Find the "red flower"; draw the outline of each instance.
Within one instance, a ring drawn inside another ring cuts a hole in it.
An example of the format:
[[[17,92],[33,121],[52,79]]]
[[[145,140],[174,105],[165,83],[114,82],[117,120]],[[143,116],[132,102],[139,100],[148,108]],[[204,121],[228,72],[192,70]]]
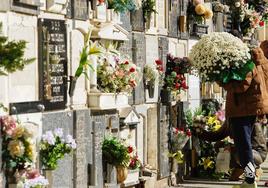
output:
[[[132,146],[128,146],[128,153],[132,153],[133,151],[133,147]]]
[[[176,83],[175,86],[176,89],[179,89],[181,85],[178,83]]]
[[[259,24],[260,27],[263,27],[265,23],[264,21],[260,21]]]
[[[158,65],[163,65],[163,62],[161,60],[157,60],[154,62]]]
[[[126,60],[124,64],[127,65],[130,63],[127,61]]]
[[[105,0],[99,0],[97,1],[101,4],[104,3]]]
[[[184,132],[184,128],[182,127],[180,127],[179,130],[183,132]]]
[[[136,69],[133,67],[131,67],[129,71],[131,72],[135,72]]]
[[[163,70],[164,70],[162,65],[160,65],[156,68],[160,71],[163,72]]]
[[[182,87],[182,88],[187,89],[189,88],[186,84],[185,80],[181,83]]]
[[[177,74],[176,79],[181,79],[182,76],[179,74]]]
[[[186,131],[186,135],[189,137],[192,135],[190,130],[189,129]]]
[[[33,169],[29,171],[28,171],[26,175],[28,179],[34,179],[40,176],[39,171],[37,169]]]

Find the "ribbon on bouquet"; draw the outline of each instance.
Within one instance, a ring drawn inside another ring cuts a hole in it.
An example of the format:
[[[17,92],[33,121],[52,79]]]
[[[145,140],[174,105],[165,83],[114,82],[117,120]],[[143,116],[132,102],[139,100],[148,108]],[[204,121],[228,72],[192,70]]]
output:
[[[240,81],[245,80],[247,74],[252,71],[255,65],[253,61],[251,60],[249,60],[244,66],[238,69],[227,69],[222,71],[219,75],[217,80],[221,81],[224,84],[228,83],[231,80],[235,80]]]

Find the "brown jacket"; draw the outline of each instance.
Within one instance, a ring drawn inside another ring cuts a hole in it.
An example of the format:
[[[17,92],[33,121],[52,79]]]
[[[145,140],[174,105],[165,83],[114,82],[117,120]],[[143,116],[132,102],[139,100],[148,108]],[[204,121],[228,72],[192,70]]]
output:
[[[257,48],[252,51],[253,58],[256,66],[255,66],[253,71],[247,74],[245,81],[232,81],[226,84],[222,85],[227,91],[226,104],[226,117],[230,118],[231,117],[239,117],[257,115],[268,114],[268,61],[265,57],[262,50],[259,48]]]

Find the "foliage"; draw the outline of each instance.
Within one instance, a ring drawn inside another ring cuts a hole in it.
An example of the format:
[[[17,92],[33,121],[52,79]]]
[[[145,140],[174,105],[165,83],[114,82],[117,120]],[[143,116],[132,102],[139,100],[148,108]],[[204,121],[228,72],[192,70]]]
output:
[[[155,8],[156,3],[155,0],[142,0],[142,6],[144,21],[146,22],[150,22],[150,21],[152,14],[153,13],[157,13],[156,9]]]
[[[90,40],[91,32],[93,31],[89,30],[87,34],[84,35],[84,47],[83,47],[81,52],[80,55],[79,65],[75,73],[75,77],[77,78],[81,76],[81,74],[84,74],[88,79],[88,72],[87,74],[88,67],[92,69],[93,70],[90,59],[90,56],[99,56],[102,54],[103,50],[101,46],[99,45],[97,41],[94,42]]]
[[[123,141],[116,138],[116,137],[113,137],[109,138],[105,138],[102,144],[102,148],[103,158],[106,162],[115,166],[121,166],[128,167],[129,165],[130,160],[130,156],[128,148],[126,145],[124,145]]]
[[[2,150],[3,168],[9,176],[14,176],[15,172],[20,171],[26,170],[32,166],[34,161],[35,161],[36,153],[35,147],[33,141],[33,137],[32,133],[30,133],[28,129],[22,125],[12,117],[10,116],[4,116],[0,117],[0,125],[3,142],[2,143]]]
[[[35,60],[34,58],[28,59],[23,59],[26,47],[26,41],[22,40],[16,41],[8,41],[8,38],[3,36],[0,36],[0,76],[3,75],[7,75],[8,73],[12,73],[18,70],[23,70],[25,66],[26,65],[31,63]],[[2,24],[0,24],[0,34],[2,29]]]
[[[186,57],[182,58],[176,57],[171,56],[173,55],[168,54],[167,61],[167,66],[164,81],[164,88],[166,88],[166,89],[180,93],[181,90],[187,90],[188,88],[187,84],[186,83],[186,78],[184,74],[189,73],[190,73],[191,69],[191,64],[189,63],[189,59]]]
[[[119,13],[123,13],[127,11],[131,11],[135,10],[136,6],[133,0],[107,0],[108,8],[110,9],[114,9],[115,12]]]
[[[62,129],[58,128],[53,131],[55,132],[49,131],[47,131],[42,137],[40,144],[40,158],[44,169],[52,170],[56,169],[58,164],[58,160],[63,158],[65,155],[70,153],[76,148],[76,144],[75,141],[71,135],[67,135],[64,139]]]
[[[158,76],[158,72],[155,66],[150,64],[146,64],[144,67],[144,79],[147,84],[149,83],[154,84],[154,83]]]

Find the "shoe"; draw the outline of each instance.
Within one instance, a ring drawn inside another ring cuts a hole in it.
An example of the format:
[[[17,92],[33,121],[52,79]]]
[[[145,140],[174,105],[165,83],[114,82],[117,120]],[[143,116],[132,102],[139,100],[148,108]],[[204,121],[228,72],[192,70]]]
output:
[[[257,182],[261,180],[260,179],[263,173],[263,170],[260,168],[256,169],[256,173],[255,171],[256,176],[256,180]]]
[[[237,185],[235,185],[231,188],[257,188],[257,185],[256,180],[253,184],[249,184],[246,182],[241,183],[243,184]]]
[[[238,181],[242,179],[241,176],[243,175],[244,171],[243,169],[239,168],[234,168],[231,173],[230,178],[229,176],[229,181]]]

